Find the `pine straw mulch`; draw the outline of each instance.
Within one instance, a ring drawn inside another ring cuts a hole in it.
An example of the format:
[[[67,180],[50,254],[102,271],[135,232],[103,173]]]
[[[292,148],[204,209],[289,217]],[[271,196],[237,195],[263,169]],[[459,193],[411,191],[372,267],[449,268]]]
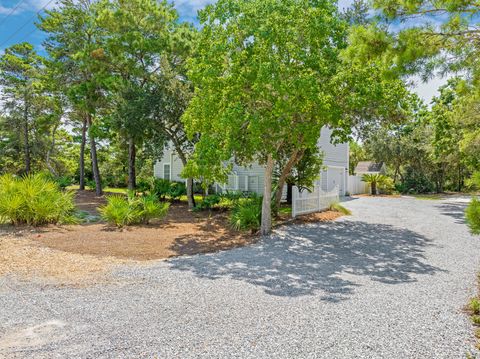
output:
[[[98,257],[90,255],[80,255],[40,246],[35,241],[36,230],[12,231],[0,232],[0,277],[4,275],[12,275],[23,280],[33,280],[44,284],[71,285],[79,286],[97,283],[107,280],[108,274],[115,266],[128,263],[130,261],[109,257]]]
[[[255,243],[259,238],[256,234],[233,231],[228,224],[228,213],[220,211],[190,212],[185,203],[173,203],[165,220],[148,225],[136,226],[120,229],[101,223],[61,226],[49,226],[38,228],[16,228],[0,224],[0,275],[13,275],[26,280],[32,280],[59,285],[67,285],[82,286],[111,280],[110,273],[119,265],[147,264],[153,260],[160,260],[178,256],[214,252]],[[293,220],[286,215],[276,222],[277,226],[292,223],[307,223],[332,221],[341,216],[340,212],[327,211],[299,217]],[[77,195],[78,208],[95,215],[97,206],[104,203],[104,198],[96,198],[91,192]]]

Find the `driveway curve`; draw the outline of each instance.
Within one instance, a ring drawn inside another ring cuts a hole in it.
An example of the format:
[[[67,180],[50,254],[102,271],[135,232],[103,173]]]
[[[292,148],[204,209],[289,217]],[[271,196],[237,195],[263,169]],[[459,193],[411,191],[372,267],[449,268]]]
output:
[[[27,358],[351,358],[466,358],[468,352],[475,358],[473,329],[462,308],[476,291],[476,274],[480,267],[480,238],[470,236],[462,215],[468,199],[454,198],[439,201],[408,198],[364,198],[348,199],[343,204],[354,213],[333,223],[287,226],[277,229],[273,235],[252,246],[206,255],[179,258],[146,266],[124,267],[115,274],[118,281],[112,284],[83,288],[43,287],[6,278],[0,284],[0,357]]]

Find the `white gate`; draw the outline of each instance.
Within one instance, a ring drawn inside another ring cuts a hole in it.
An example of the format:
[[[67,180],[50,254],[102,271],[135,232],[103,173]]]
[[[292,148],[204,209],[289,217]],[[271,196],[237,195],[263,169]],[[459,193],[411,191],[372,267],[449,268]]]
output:
[[[306,190],[300,192],[298,187],[294,186],[292,192],[292,217],[296,218],[295,217],[299,215],[304,214],[312,213],[320,211],[327,209],[334,203],[339,201],[339,189],[337,185],[333,190],[327,192],[323,191],[317,184],[314,188],[313,193]]]

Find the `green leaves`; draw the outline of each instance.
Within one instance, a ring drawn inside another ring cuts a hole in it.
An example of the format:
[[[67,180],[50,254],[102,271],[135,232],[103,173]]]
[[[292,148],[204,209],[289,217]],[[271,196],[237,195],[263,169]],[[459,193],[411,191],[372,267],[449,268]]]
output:
[[[61,191],[57,184],[42,174],[37,174],[20,178],[9,175],[0,176],[0,221],[5,220],[17,225],[22,224],[32,225],[36,226],[53,223],[54,224],[67,221],[73,213],[74,209],[73,197],[75,193]]]
[[[120,227],[136,224],[148,224],[151,219],[159,219],[163,218],[167,215],[169,207],[169,203],[163,202],[159,202],[155,195],[147,195],[138,197],[133,193],[129,193],[127,197],[117,195],[107,196],[107,204],[99,209],[102,218],[108,222]]]

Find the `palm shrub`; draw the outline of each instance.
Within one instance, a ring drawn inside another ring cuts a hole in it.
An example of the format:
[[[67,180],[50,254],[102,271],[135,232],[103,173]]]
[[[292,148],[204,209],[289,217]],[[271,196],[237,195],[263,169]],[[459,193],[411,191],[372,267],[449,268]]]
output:
[[[229,220],[232,227],[237,230],[248,230],[255,231],[259,229],[261,223],[262,201],[262,197],[254,196],[256,197],[239,199],[232,208]]]
[[[153,181],[152,190],[152,194],[156,195],[158,199],[164,200],[167,194],[169,194],[170,188],[170,181],[164,179],[158,178],[157,178]]]
[[[474,197],[466,209],[465,213],[467,222],[469,226],[472,233],[478,235],[480,235],[480,200]]]
[[[388,183],[389,181],[389,177],[379,173],[372,173],[370,174],[364,174],[362,177],[362,181],[370,184],[371,188],[371,192],[373,196],[377,194],[377,188],[379,188],[384,184]]]
[[[62,191],[57,183],[53,180],[42,174],[35,174],[19,178],[11,175],[6,175],[0,176],[0,219],[16,225],[24,224],[37,226],[47,224],[53,224],[70,221],[72,217],[75,207],[73,199],[74,193],[69,191]]]
[[[187,194],[186,187],[185,183],[179,182],[171,182],[170,187],[168,194],[172,200],[177,200],[182,196],[186,195]]]
[[[137,196],[130,191],[127,196],[113,195],[107,197],[107,204],[99,209],[102,218],[109,223],[116,225],[117,227],[121,227],[136,224],[148,224],[151,219],[161,219],[167,215],[169,207],[169,203],[159,202],[155,195]]]

